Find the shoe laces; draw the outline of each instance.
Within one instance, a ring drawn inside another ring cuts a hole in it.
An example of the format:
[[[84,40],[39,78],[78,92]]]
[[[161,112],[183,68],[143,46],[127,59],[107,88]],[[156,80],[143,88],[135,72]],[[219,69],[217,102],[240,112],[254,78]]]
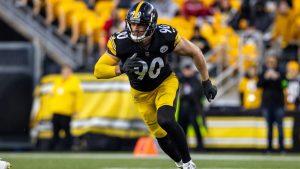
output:
[[[196,165],[191,161],[187,162],[189,163],[184,163],[183,165],[183,169],[196,169]]]
[[[182,161],[178,162],[175,162],[175,164],[177,168],[178,169],[183,169],[183,165]]]

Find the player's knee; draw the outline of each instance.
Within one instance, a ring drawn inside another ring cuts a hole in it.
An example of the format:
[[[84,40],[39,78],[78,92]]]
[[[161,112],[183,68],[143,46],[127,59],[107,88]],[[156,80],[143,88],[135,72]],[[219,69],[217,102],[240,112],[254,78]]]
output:
[[[153,135],[157,138],[162,138],[166,136],[167,134],[167,132],[161,128],[157,128],[156,130],[152,131],[151,131]]]
[[[169,126],[171,126],[175,124],[176,124],[175,117],[175,108],[171,106],[163,106],[159,108],[157,112],[157,120],[160,126],[164,129]]]
[[[157,138],[161,138],[166,136],[167,134],[167,132],[163,129],[161,127],[156,120],[155,122],[151,121],[149,121],[151,122],[146,122],[146,124],[148,127],[152,135],[153,135]]]
[[[161,127],[165,129],[167,127],[173,125],[175,121],[171,120],[173,119],[162,118],[158,118],[158,122]]]

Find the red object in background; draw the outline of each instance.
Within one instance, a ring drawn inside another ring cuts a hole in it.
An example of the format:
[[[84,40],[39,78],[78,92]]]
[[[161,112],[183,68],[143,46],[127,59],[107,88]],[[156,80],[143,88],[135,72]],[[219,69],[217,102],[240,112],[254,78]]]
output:
[[[194,16],[199,17],[205,17],[213,14],[211,9],[210,8],[205,6],[202,2],[195,0],[189,0],[185,2],[183,6],[183,15],[186,17]]]

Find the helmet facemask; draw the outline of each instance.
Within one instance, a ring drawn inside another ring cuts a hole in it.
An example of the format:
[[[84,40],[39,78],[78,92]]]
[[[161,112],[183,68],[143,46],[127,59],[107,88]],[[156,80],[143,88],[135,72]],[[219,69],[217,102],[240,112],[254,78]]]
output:
[[[142,42],[144,40],[148,37],[152,36],[152,35],[154,31],[155,27],[151,26],[151,23],[144,23],[146,24],[132,22],[126,21],[126,26],[129,33],[130,37],[133,41],[139,43],[137,42]],[[135,32],[135,31],[132,30],[131,25],[131,24],[135,23],[133,24],[143,25],[145,28],[143,32],[145,32],[141,35],[137,35],[141,32],[137,32],[136,36],[135,34],[134,36]]]

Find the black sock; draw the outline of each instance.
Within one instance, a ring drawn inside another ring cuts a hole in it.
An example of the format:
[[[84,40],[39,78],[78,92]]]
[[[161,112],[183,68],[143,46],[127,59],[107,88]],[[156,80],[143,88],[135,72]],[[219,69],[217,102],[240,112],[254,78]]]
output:
[[[181,157],[179,153],[175,144],[174,145],[174,141],[172,141],[168,135],[162,138],[156,138],[162,150],[171,158],[176,162],[180,162],[181,161]]]
[[[180,155],[184,164],[190,161],[191,159],[187,143],[185,134],[183,130],[179,124],[175,121],[175,108],[171,106],[163,106],[158,109],[157,118],[159,124],[168,134],[170,138],[175,144]]]

